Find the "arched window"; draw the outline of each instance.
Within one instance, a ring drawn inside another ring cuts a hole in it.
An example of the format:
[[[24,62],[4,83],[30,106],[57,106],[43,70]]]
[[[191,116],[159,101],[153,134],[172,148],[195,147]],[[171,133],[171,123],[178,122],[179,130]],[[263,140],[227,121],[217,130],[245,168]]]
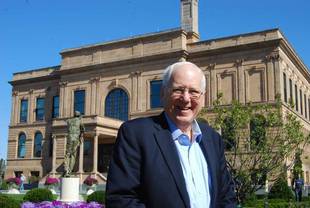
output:
[[[128,120],[128,98],[127,94],[124,90],[117,88],[118,89],[113,89],[107,96],[105,102],[105,116],[109,117],[114,118],[125,121]]]
[[[255,147],[258,148],[262,145],[263,145],[266,139],[266,133],[267,123],[265,117],[262,115],[255,115],[250,121],[250,136],[251,148]]]
[[[18,158],[24,158],[26,153],[26,148],[25,144],[26,142],[26,135],[23,133],[21,133],[18,138]]]
[[[33,156],[36,157],[41,157],[42,147],[42,138],[43,138],[41,133],[39,132],[38,132],[35,134],[34,143]]]

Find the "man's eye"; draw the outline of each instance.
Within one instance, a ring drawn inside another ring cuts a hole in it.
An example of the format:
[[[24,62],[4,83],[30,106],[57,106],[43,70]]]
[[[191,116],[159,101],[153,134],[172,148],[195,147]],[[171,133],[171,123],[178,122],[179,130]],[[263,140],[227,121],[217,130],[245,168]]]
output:
[[[177,88],[173,89],[173,92],[176,93],[182,93],[183,91],[184,90],[180,88]]]
[[[196,90],[189,90],[189,94],[196,95],[200,94],[200,92]]]

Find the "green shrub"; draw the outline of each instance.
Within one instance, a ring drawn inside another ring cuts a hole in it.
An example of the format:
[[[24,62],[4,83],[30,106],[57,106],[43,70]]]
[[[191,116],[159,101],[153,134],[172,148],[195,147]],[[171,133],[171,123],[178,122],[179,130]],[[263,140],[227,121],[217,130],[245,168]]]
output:
[[[24,197],[24,201],[28,201],[36,203],[38,202],[47,201],[53,201],[54,199],[54,197],[51,191],[47,189],[43,188],[36,188],[27,192]]]
[[[294,194],[290,187],[287,184],[287,183],[286,179],[281,177],[281,178],[278,179],[272,187],[268,196],[269,199],[284,199],[287,201],[294,199]]]
[[[20,203],[16,200],[13,198],[3,194],[0,194],[0,207],[7,208],[18,208],[20,207]]]
[[[105,192],[103,191],[96,191],[94,192],[87,197],[87,201],[88,203],[94,201],[94,202],[98,202],[100,204],[104,204],[105,198]]]
[[[9,188],[7,183],[3,181],[1,184],[0,190],[8,190],[8,188]]]

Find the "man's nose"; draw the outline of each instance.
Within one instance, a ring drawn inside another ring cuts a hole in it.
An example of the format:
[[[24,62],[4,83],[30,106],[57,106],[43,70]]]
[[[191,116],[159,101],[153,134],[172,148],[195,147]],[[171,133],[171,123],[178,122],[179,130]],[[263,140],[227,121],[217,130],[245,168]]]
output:
[[[187,102],[190,102],[191,96],[190,98],[190,94],[188,90],[185,90],[182,94],[182,99]]]

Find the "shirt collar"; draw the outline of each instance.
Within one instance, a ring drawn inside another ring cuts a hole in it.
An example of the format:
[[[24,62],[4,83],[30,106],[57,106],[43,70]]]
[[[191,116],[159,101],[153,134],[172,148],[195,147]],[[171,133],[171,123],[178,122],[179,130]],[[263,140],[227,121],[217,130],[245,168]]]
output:
[[[165,111],[164,114],[165,116],[170,130],[173,140],[177,140],[181,135],[185,135],[183,133],[175,124],[169,117],[166,113]],[[200,143],[202,136],[201,130],[196,120],[194,120],[192,124],[192,135],[196,142]]]

